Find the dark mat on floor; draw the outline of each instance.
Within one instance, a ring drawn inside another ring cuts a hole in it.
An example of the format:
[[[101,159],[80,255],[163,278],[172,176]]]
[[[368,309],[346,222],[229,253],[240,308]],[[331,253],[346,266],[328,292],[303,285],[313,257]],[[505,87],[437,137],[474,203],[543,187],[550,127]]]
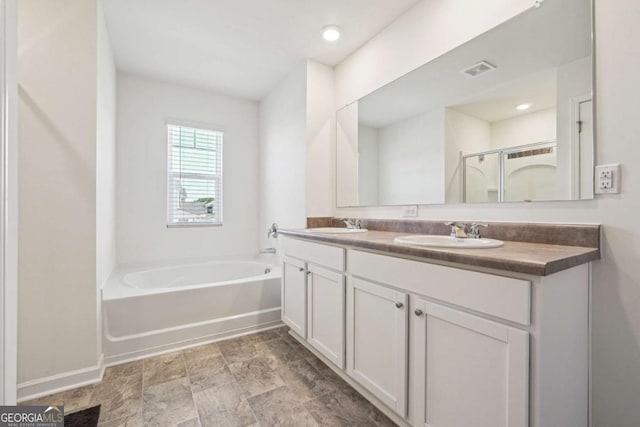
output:
[[[99,422],[100,410],[101,404],[93,407],[72,413],[64,416],[64,427],[97,427]]]

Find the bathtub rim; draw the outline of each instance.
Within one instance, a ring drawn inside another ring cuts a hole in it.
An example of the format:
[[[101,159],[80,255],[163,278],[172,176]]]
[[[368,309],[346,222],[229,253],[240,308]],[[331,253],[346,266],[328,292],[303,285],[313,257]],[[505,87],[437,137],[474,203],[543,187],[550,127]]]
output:
[[[252,256],[232,256],[201,259],[195,259],[172,261],[156,263],[135,264],[123,265],[116,267],[101,289],[101,301],[110,301],[122,299],[141,297],[152,295],[170,293],[201,289],[214,286],[230,286],[248,282],[276,279],[281,279],[281,269],[278,257]],[[240,262],[262,263],[272,269],[270,273],[244,277],[243,278],[218,282],[210,282],[186,286],[158,288],[139,288],[128,285],[124,282],[124,277],[129,274],[136,273],[142,273],[147,271],[199,265],[221,263],[227,262]]]

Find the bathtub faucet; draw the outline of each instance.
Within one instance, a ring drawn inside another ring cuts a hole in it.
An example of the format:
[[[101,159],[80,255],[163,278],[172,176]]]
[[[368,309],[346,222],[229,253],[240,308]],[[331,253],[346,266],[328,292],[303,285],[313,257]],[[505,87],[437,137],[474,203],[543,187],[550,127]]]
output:
[[[273,223],[269,229],[268,230],[268,238],[273,237],[273,238],[277,238],[278,234],[278,227],[276,223]]]
[[[261,250],[260,249],[260,254],[276,254],[276,248],[266,248]]]

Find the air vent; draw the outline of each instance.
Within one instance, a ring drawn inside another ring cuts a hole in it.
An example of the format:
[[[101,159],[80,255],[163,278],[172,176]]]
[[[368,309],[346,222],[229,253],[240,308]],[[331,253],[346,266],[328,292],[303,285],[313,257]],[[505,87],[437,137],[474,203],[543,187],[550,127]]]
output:
[[[492,71],[496,69],[497,67],[485,61],[482,61],[462,71],[465,74],[470,77],[474,78]]]
[[[553,153],[554,149],[553,147],[544,148],[522,151],[513,153],[509,153],[507,156],[508,159],[513,159],[517,158],[534,156]]]

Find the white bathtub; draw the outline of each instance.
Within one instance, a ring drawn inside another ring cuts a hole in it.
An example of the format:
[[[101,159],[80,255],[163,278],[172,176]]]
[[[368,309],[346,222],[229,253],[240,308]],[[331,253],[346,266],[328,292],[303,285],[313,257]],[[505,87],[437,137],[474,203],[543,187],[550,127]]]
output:
[[[280,270],[274,257],[266,258],[227,259],[168,266],[157,266],[142,268],[122,268],[115,272],[102,290],[103,308],[103,349],[106,364],[117,363],[171,350],[212,341],[230,336],[281,325],[280,304]]]

